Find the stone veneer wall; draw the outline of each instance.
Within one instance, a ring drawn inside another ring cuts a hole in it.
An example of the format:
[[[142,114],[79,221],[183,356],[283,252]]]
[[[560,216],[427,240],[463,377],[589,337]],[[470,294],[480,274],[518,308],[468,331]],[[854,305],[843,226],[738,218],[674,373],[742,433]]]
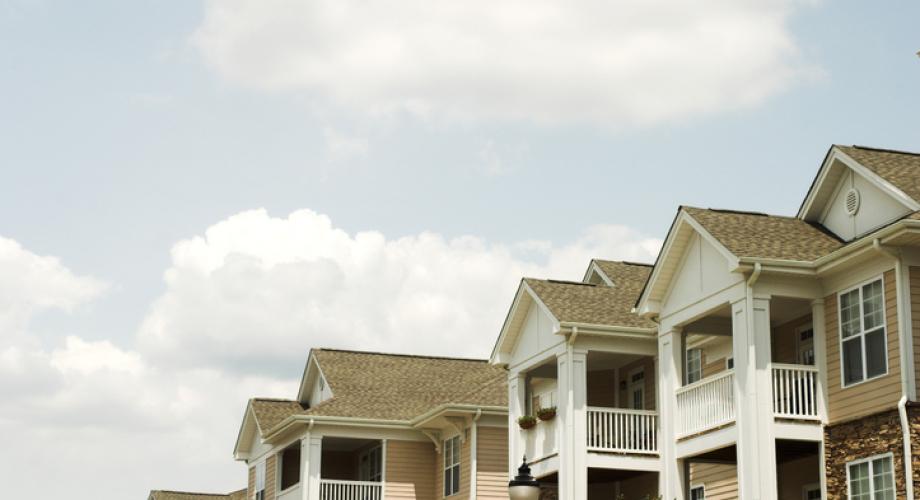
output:
[[[830,499],[847,499],[847,473],[846,464],[851,461],[891,452],[893,456],[897,497],[903,499],[905,492],[902,431],[898,411],[893,410],[829,426],[825,430],[825,456],[827,480],[827,494]],[[920,436],[920,408],[918,408],[913,427],[916,433]],[[916,453],[913,462],[918,465]]]
[[[914,492],[915,496],[920,492],[920,404],[912,403],[908,408],[908,414],[911,430],[912,458]]]

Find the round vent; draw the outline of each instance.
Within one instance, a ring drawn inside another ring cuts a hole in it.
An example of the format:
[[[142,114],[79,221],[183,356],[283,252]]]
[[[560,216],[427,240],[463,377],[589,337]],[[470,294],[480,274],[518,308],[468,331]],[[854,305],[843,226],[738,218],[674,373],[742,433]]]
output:
[[[846,204],[846,212],[850,215],[854,215],[858,212],[860,204],[860,198],[859,191],[854,188],[849,190],[846,194],[845,202]]]

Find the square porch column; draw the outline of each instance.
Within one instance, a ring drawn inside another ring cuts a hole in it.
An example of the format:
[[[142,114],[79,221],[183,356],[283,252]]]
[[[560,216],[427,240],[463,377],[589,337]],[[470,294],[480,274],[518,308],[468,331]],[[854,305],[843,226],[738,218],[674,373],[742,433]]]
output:
[[[675,391],[682,385],[684,360],[684,352],[681,329],[674,327],[659,335],[659,349],[657,378],[660,428],[659,437],[659,453],[661,464],[659,475],[659,494],[665,499],[685,499],[685,470],[682,461],[676,458],[676,430],[675,419],[680,418],[677,412]]]
[[[739,497],[752,500],[777,500],[777,481],[772,386],[771,336],[770,321],[770,298],[756,297],[749,288],[744,298],[732,303],[732,329],[735,366],[735,409],[737,432],[737,471],[739,486]]]
[[[320,500],[321,459],[322,455],[322,440],[321,436],[315,436],[308,432],[301,440],[301,494],[302,500]]]
[[[558,426],[559,460],[559,500],[582,500],[587,498],[587,350],[576,349],[569,345],[564,353],[557,356],[558,414],[560,421]]]
[[[508,402],[509,406],[508,419],[508,450],[509,456],[508,465],[509,479],[515,477],[517,471],[525,452],[525,448],[517,421],[520,416],[524,415],[526,400],[526,378],[519,372],[514,372],[509,375],[508,382]],[[531,460],[537,457],[529,457]]]

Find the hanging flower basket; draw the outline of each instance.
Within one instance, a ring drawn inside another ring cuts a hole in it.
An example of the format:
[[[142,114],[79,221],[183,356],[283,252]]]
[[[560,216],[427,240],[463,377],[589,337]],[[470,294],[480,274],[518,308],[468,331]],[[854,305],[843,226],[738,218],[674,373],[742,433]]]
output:
[[[537,417],[542,421],[548,421],[553,419],[556,415],[556,407],[549,407],[547,408],[541,408],[537,410]]]
[[[528,429],[533,428],[537,422],[534,416],[529,415],[525,415],[518,418],[518,423],[521,429]]]

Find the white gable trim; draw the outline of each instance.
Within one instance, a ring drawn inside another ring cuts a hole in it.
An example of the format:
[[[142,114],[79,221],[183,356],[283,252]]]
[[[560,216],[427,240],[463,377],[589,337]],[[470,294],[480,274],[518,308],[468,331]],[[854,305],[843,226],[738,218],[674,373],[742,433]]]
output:
[[[662,301],[668,292],[670,283],[664,283],[665,289],[661,297],[656,300],[649,299],[652,292],[659,289],[662,285],[660,276],[662,265],[675,259],[683,260],[685,254],[673,255],[673,248],[676,238],[685,225],[700,235],[703,239],[714,247],[729,263],[729,271],[739,270],[740,264],[740,259],[730,251],[700,224],[685,211],[681,209],[675,219],[662,247],[651,274],[637,305],[637,313],[643,316],[655,315],[659,312]]]
[[[826,189],[825,184],[826,179],[835,161],[839,161],[849,168],[863,177],[871,184],[883,191],[912,211],[920,210],[920,204],[890,183],[836,147],[832,147],[818,174],[815,182],[807,195],[805,200],[796,217],[804,220],[815,219],[821,215],[814,212],[820,208],[823,214],[824,208],[814,206],[818,193]]]
[[[251,400],[247,405],[235,445],[234,446],[234,460],[248,460],[251,450],[242,448],[244,443],[250,443],[255,436],[261,433],[254,415]]]
[[[508,356],[512,350],[505,345],[511,332],[511,325],[513,320],[519,313],[522,301],[525,297],[529,297],[536,306],[548,317],[552,320],[552,328],[554,332],[559,332],[560,328],[559,320],[551,313],[549,309],[531,288],[527,285],[526,281],[522,280],[498,338],[490,356],[490,362],[493,364],[507,364],[509,361]]]
[[[323,373],[321,367],[312,350],[311,349],[304,372],[297,398],[300,403],[306,403],[313,386],[313,384],[316,379],[317,375],[323,379],[331,395],[330,397],[334,396],[334,392],[328,380]]]

